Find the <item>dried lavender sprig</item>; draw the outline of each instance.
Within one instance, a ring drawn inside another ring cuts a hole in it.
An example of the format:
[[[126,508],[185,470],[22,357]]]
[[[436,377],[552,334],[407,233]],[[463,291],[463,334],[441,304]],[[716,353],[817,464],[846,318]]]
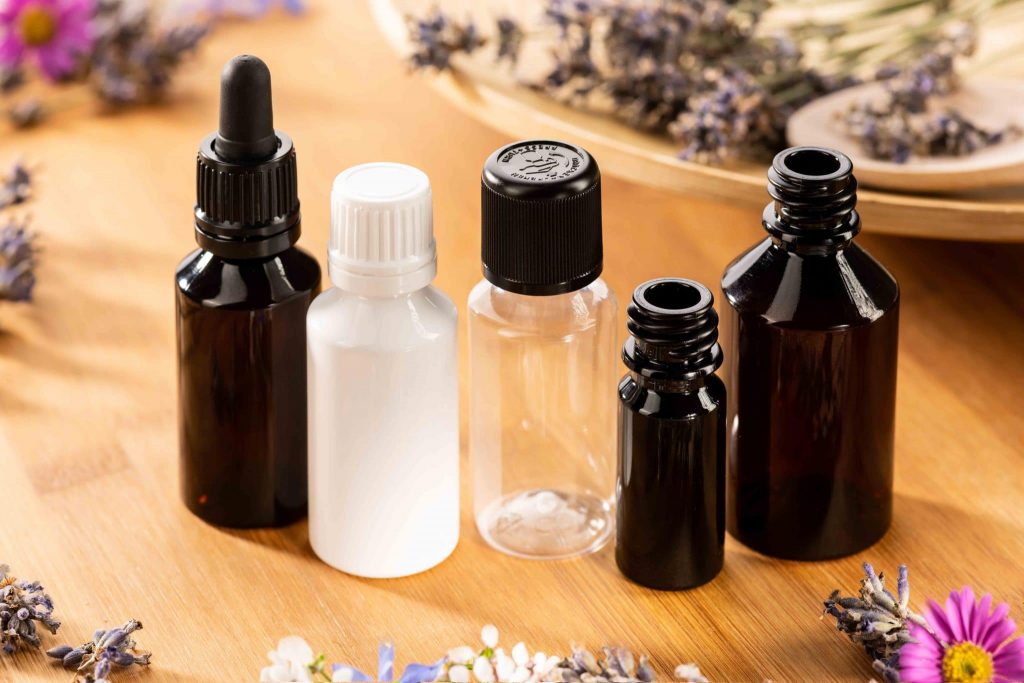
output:
[[[37,261],[36,236],[29,231],[25,221],[12,222],[0,225],[0,301],[24,302],[32,300],[32,292],[36,282],[34,271]]]
[[[868,156],[903,164],[913,156],[963,156],[1020,134],[1020,128],[1012,124],[1000,129],[988,130],[967,119],[962,113],[948,108],[934,112],[934,100],[955,90],[958,84],[955,69],[956,59],[972,54],[978,40],[973,25],[965,23],[951,27],[944,38],[914,63],[906,67],[889,66],[879,70],[878,77],[884,88],[883,98],[855,102],[840,118],[840,123],[848,135],[857,140]]]
[[[89,60],[88,81],[101,99],[109,104],[120,106],[157,100],[164,94],[176,70],[187,56],[193,53],[201,40],[208,32],[209,26],[203,23],[188,23],[161,30],[156,24],[153,7],[147,4],[139,5],[116,0],[107,0],[97,12],[98,36]]]
[[[28,169],[20,162],[15,162],[6,175],[0,181],[0,210],[24,202],[29,198],[31,192],[32,176]]]
[[[0,564],[0,649],[9,654],[22,645],[27,645],[38,648],[41,644],[37,623],[55,635],[61,623],[52,617],[54,606],[52,600],[38,581],[19,581],[11,575],[9,565]]]
[[[899,567],[896,595],[885,587],[884,575],[876,573],[872,565],[866,562],[863,566],[865,577],[861,581],[859,597],[843,597],[839,590],[835,590],[824,602],[824,613],[836,618],[836,628],[864,648],[873,661],[873,667],[891,683],[898,683],[899,655],[900,648],[911,639],[907,622],[913,622],[929,628],[923,617],[909,608],[910,593],[907,568],[904,564]]]
[[[406,17],[409,34],[415,49],[409,58],[411,65],[417,69],[431,68],[441,71],[449,69],[452,55],[458,53],[470,54],[487,42],[479,33],[474,22],[470,20],[461,22],[444,13],[439,9],[435,9],[425,17],[419,18],[411,16]],[[505,37],[507,50],[512,48],[512,44],[507,42],[511,39],[511,34]],[[505,32],[510,30],[507,26]]]
[[[142,624],[136,620],[129,620],[124,625],[111,629],[100,629],[94,632],[92,640],[77,647],[66,645],[59,646],[46,651],[48,656],[60,660],[65,668],[75,668],[80,674],[75,679],[90,683],[105,683],[108,679],[113,666],[126,667],[134,665],[145,666],[150,663],[151,653],[137,650],[137,644],[130,634],[142,629]]]

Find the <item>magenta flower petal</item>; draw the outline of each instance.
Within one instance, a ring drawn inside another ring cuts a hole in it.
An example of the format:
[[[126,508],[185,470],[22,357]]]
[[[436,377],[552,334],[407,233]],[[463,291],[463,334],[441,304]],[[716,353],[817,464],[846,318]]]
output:
[[[999,625],[1005,621],[1009,612],[1009,605],[1006,603],[998,603],[989,618],[982,631],[979,644],[989,650],[993,649],[999,645],[1006,637],[997,639],[997,635],[995,632],[999,630]]]
[[[972,611],[971,620],[971,624],[968,635],[971,641],[980,645],[982,644],[983,634],[984,628],[991,611],[992,598],[991,594],[985,594],[980,600],[976,609]]]
[[[92,20],[95,8],[95,0],[6,0],[0,10],[0,64],[10,68],[17,67],[27,58],[33,59],[47,78],[55,79],[65,75],[74,69],[76,60],[90,49],[93,43]],[[48,32],[38,33],[34,40],[46,42],[27,42],[20,23],[26,10],[48,14],[53,24],[52,37]]]
[[[12,34],[6,34],[0,41],[0,65],[11,67],[15,66],[21,61],[24,51],[23,43]]]
[[[942,607],[935,600],[929,600],[927,604],[925,615],[927,621],[932,627],[939,639],[946,642],[953,642],[957,640],[946,614]]]
[[[902,647],[899,653],[899,675],[903,683],[944,683],[944,672],[947,665],[962,671],[992,671],[992,683],[1019,683],[1024,680],[1024,636],[1007,641],[1016,632],[1016,625],[1008,616],[1010,607],[1004,603],[999,603],[991,613],[992,597],[986,593],[979,601],[970,587],[965,587],[958,591],[951,592],[943,608],[933,600],[928,601],[925,618],[934,635],[921,625],[915,623],[910,625],[909,632],[913,640]]]
[[[960,592],[951,592],[945,603],[945,612],[950,628],[952,635],[951,640],[962,642],[969,639],[966,631],[963,617],[965,609],[962,607],[963,601]],[[973,595],[972,594],[970,603],[973,610]]]

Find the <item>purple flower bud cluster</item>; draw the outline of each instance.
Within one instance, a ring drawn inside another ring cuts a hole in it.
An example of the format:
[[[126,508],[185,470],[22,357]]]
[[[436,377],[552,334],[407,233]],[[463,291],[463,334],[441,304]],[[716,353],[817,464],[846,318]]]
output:
[[[12,653],[22,645],[27,645],[36,648],[40,647],[39,628],[41,627],[55,634],[60,626],[60,622],[53,618],[54,606],[52,600],[38,581],[19,581],[9,574],[10,568],[6,565],[0,563],[0,649],[7,654]]]
[[[86,672],[80,677],[85,683],[109,683],[110,674],[114,666],[123,668],[135,665],[144,666],[149,664],[151,656],[149,652],[141,652],[136,649],[136,643],[130,634],[142,629],[142,624],[135,620],[130,620],[121,626],[111,629],[101,629],[94,632],[92,640],[77,647],[66,645],[55,647],[47,651],[47,655],[60,661],[65,668],[75,669],[80,672]]]
[[[876,76],[883,83],[884,91],[882,98],[858,101],[841,114],[840,122],[847,134],[858,141],[868,156],[903,164],[914,156],[961,156],[998,143],[1009,137],[1019,135],[1021,130],[1013,125],[994,130],[986,129],[969,120],[960,112],[936,105],[936,100],[952,92],[958,84],[954,68],[957,57],[971,55],[976,47],[976,34],[971,24],[959,24],[950,31],[945,38],[929,48],[916,62],[904,68],[890,66],[882,68]]]

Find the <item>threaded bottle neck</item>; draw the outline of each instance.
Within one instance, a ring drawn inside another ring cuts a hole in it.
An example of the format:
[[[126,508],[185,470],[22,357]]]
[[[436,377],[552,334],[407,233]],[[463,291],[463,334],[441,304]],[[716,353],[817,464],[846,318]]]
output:
[[[829,247],[840,245],[850,241],[860,230],[860,219],[855,209],[857,182],[852,173],[852,161],[841,152],[819,147],[794,147],[777,154],[768,173],[768,192],[773,200],[764,210],[762,222],[766,230],[781,243]]]
[[[722,365],[722,352],[718,340],[718,315],[713,307],[714,297],[707,287],[695,281],[677,278],[663,278],[646,282],[637,288],[627,309],[627,327],[631,336],[623,348],[623,359],[628,368],[641,376],[652,379],[673,381],[694,379],[713,374]]]

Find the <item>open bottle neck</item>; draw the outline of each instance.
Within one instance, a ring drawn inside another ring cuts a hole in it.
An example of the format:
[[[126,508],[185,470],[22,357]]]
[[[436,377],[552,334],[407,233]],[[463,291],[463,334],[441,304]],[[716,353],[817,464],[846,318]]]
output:
[[[860,217],[855,209],[857,198],[857,182],[852,173],[852,164],[846,155],[828,149],[811,147],[799,147],[786,150],[776,155],[768,174],[768,191],[773,201],[766,206],[762,216],[762,223],[777,245],[788,250],[806,253],[832,253],[848,245],[860,229]]]

